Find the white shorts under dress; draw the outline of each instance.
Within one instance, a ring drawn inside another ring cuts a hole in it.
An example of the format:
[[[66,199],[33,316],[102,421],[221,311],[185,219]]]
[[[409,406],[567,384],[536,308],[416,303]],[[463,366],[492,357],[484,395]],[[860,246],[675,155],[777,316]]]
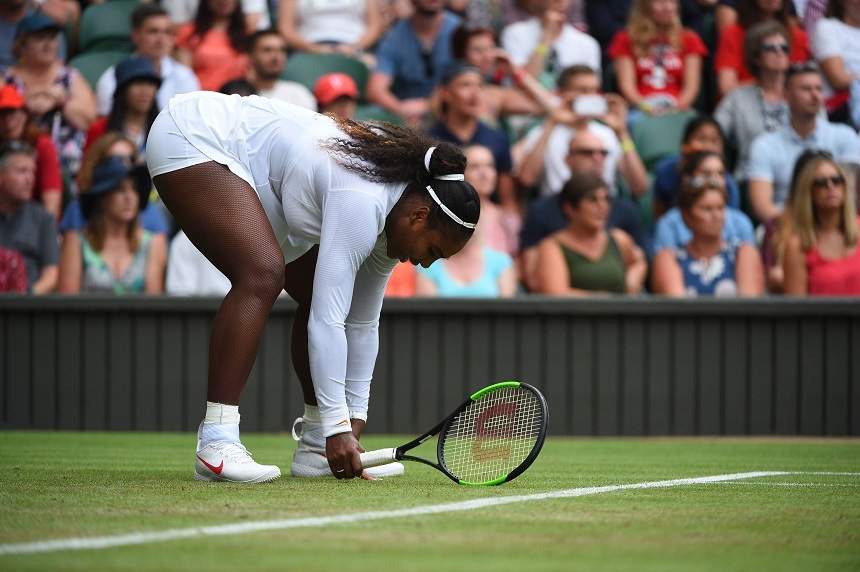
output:
[[[213,160],[191,144],[185,136],[181,133],[168,108],[164,108],[153,123],[147,141],[147,151],[146,158],[148,167],[152,177]]]

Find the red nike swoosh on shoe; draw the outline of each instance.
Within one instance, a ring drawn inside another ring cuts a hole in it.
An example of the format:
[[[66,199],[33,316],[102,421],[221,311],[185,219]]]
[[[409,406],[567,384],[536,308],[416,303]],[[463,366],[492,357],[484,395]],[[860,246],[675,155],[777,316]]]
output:
[[[203,459],[197,454],[197,458],[211,471],[216,474],[220,475],[223,469],[224,462],[222,460],[220,465],[216,467]]]

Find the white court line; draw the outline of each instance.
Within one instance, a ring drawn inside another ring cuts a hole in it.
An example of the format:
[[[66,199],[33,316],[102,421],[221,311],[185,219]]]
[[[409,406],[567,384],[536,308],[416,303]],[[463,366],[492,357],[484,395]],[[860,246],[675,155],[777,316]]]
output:
[[[400,509],[316,517],[246,522],[231,524],[185,528],[97,537],[84,537],[22,543],[0,544],[0,555],[30,554],[72,550],[91,550],[201,537],[243,534],[265,531],[315,527],[405,517],[474,510],[488,507],[542,500],[587,496],[626,490],[634,490],[716,483],[763,477],[795,475],[827,475],[860,476],[858,473],[775,471],[755,471],[749,472],[595,487],[584,487],[524,495],[483,498],[451,503],[420,506]]]
[[[728,486],[749,485],[772,487],[805,487],[809,488],[824,487],[839,487],[856,488],[860,487],[860,484],[836,483],[806,482],[734,482],[716,483]]]

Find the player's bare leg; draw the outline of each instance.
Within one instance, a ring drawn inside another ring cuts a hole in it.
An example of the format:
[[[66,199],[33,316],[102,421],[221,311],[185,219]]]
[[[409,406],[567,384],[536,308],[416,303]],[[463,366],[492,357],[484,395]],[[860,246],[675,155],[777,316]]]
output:
[[[199,428],[195,465],[195,478],[199,480],[251,483],[270,481],[281,476],[278,466],[257,464],[241,443],[239,433],[239,399],[250,372],[270,309],[282,288],[283,255],[255,191],[245,181],[217,163],[211,161],[155,176],[155,185],[165,204],[192,242],[231,282],[231,288],[216,314],[210,335],[207,402],[205,417]]]

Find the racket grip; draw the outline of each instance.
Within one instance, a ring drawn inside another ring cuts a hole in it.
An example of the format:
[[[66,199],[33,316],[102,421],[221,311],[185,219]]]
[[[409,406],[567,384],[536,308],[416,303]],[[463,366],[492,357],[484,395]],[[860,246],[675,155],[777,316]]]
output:
[[[390,463],[396,460],[396,448],[386,448],[365,452],[360,454],[361,463],[364,468],[369,468]]]

